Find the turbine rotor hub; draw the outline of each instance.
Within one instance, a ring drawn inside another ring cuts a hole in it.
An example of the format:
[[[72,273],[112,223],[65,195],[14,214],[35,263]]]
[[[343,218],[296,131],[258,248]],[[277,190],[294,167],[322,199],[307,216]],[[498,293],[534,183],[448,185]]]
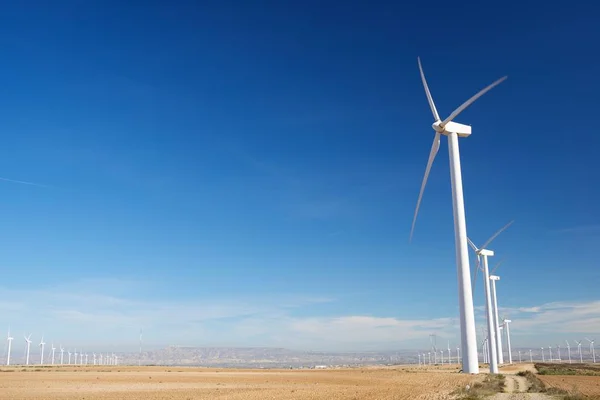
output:
[[[446,130],[445,129],[441,124],[442,124],[442,121],[438,120],[439,121],[435,121],[432,125],[432,127],[436,132],[441,134],[442,133]]]

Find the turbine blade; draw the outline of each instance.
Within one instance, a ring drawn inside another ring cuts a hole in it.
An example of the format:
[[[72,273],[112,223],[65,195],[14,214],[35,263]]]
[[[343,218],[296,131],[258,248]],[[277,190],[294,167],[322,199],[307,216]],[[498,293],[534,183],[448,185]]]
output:
[[[504,76],[486,87],[473,96],[465,102],[455,110],[442,122],[442,126],[446,125],[447,123],[451,121],[469,106],[476,100],[484,94],[507,79],[507,76]]]
[[[436,108],[429,89],[424,73],[423,69],[421,64],[420,57],[418,57],[418,66],[419,64],[420,73],[422,81],[431,110],[434,117],[435,121],[439,121],[440,119],[439,115]]]
[[[497,269],[504,261],[505,260],[500,260],[494,267],[490,273],[490,275],[493,275],[494,273]]]
[[[433,162],[438,152],[440,144],[440,133],[436,132],[432,145],[424,176],[421,187],[413,219],[409,240],[409,243],[412,239],[414,230],[419,209],[423,194],[428,178]]]
[[[470,240],[471,239],[467,237],[467,240],[470,247],[476,252],[478,249],[474,243]]]
[[[487,246],[501,233],[514,223],[514,220],[512,220],[493,235],[484,243],[481,248],[483,249],[487,249]]]

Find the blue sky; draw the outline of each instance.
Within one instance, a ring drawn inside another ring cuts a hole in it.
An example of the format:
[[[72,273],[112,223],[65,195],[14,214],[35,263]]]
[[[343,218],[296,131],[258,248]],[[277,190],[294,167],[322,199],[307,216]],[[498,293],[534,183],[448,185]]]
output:
[[[512,218],[517,222],[493,243],[500,266],[499,301],[513,320],[514,340],[528,346],[542,336],[548,341],[600,333],[596,248],[600,242],[600,172],[593,161],[600,139],[592,129],[598,102],[596,7],[589,5],[558,9],[529,2],[508,2],[496,10],[477,3],[392,5],[387,2],[263,2],[157,2],[65,1],[52,3],[28,1],[7,5],[0,18],[1,64],[0,177],[43,184],[39,186],[2,181],[0,324],[52,340],[84,346],[135,346],[141,325],[149,344],[260,345],[329,350],[427,347],[430,331],[457,342],[457,291],[447,149],[444,139],[423,199],[413,243],[408,242],[411,221],[433,134],[431,116],[419,77],[416,59],[420,55],[438,109],[443,116],[497,77],[508,75],[509,79],[479,100],[456,120],[473,126],[473,136],[460,141],[469,236],[479,244]],[[574,320],[559,329],[554,323],[567,313]],[[483,305],[482,283],[478,281],[475,306]]]

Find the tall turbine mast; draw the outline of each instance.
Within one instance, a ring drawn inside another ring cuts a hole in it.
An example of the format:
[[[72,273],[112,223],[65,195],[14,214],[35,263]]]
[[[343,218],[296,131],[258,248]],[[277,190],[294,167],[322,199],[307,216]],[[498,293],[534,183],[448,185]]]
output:
[[[455,242],[457,269],[461,335],[461,346],[463,350],[463,372],[475,374],[479,372],[475,323],[468,253],[466,225],[458,138],[467,137],[471,134],[471,126],[453,122],[458,115],[481,96],[505,80],[506,77],[501,78],[480,91],[456,109],[446,119],[441,120],[434,103],[423,70],[419,57],[418,62],[422,81],[434,119],[433,127],[435,135],[418,198],[411,229],[410,238],[412,238],[420,205],[431,167],[439,149],[441,135],[447,136],[449,153],[455,235]]]

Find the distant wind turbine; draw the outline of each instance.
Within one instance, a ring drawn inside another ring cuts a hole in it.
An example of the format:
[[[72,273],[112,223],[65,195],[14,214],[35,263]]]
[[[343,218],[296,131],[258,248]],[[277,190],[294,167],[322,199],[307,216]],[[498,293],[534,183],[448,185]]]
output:
[[[582,358],[582,352],[581,348],[582,344],[582,341],[577,341],[576,339],[576,343],[578,344],[578,350],[580,358],[580,363],[583,363]]]
[[[593,363],[597,362],[596,361],[595,356],[595,350],[594,343],[595,339],[591,339],[591,340],[586,337],[585,339],[590,343],[590,350],[592,354],[593,359]]]
[[[544,349],[545,348],[541,347],[542,357],[542,361],[545,362]]]
[[[507,328],[505,329],[507,340],[507,350],[508,354],[509,364],[512,364],[512,353],[511,349],[510,332],[509,325],[512,321],[508,319],[505,318],[503,322],[504,322],[504,326]]]
[[[29,365],[30,343],[31,344],[32,341],[30,340],[31,334],[27,337],[24,336],[26,343],[26,365]]]
[[[568,353],[569,364],[570,363],[572,363],[571,356],[570,344],[569,343],[566,339],[565,341],[567,345]]]
[[[461,340],[461,344],[463,351],[463,373],[477,374],[479,370],[476,333],[469,263],[465,214],[458,138],[471,136],[471,126],[453,122],[456,117],[470,105],[484,94],[505,80],[506,77],[501,78],[477,93],[451,113],[446,119],[442,120],[438,113],[429,89],[423,70],[420,59],[418,59],[421,78],[432,113],[435,121],[432,126],[435,132],[434,138],[418,198],[413,219],[410,236],[412,238],[421,201],[431,168],[440,146],[440,138],[442,134],[448,137],[448,142],[455,235],[455,245],[458,276],[458,285]]]
[[[39,343],[40,349],[40,365],[43,365],[44,349],[45,344],[43,336],[42,337],[40,344]]]
[[[52,352],[52,365],[54,365],[55,361],[55,352],[56,348],[54,347],[53,342],[51,346]]]
[[[68,350],[67,349],[68,355],[68,365],[71,365],[71,355],[72,353]]]
[[[14,338],[10,336],[10,329],[9,327],[7,338],[8,347],[7,350],[7,361],[6,365],[9,366],[10,364],[11,347],[12,341]]]
[[[60,351],[60,364],[63,365],[63,359],[64,351],[65,349],[61,346],[63,345],[59,345]]]

